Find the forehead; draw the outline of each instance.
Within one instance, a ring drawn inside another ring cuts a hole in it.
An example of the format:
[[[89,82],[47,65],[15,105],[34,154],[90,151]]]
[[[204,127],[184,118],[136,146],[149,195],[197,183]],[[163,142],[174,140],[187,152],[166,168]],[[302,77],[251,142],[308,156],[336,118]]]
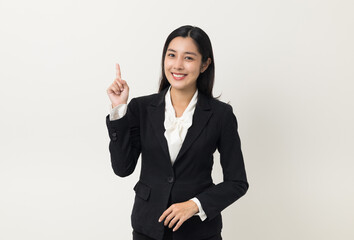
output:
[[[188,52],[192,52],[198,54],[199,54],[197,46],[193,39],[189,37],[187,37],[185,38],[180,36],[175,38],[170,42],[167,50],[172,49],[177,52],[182,52],[180,53]]]

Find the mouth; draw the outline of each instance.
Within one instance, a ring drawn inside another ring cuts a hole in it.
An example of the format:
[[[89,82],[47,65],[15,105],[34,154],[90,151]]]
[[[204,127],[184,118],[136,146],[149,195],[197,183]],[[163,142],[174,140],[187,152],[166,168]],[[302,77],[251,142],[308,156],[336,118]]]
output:
[[[171,72],[172,75],[175,80],[181,80],[185,78],[186,75],[187,77],[187,74],[175,73]]]

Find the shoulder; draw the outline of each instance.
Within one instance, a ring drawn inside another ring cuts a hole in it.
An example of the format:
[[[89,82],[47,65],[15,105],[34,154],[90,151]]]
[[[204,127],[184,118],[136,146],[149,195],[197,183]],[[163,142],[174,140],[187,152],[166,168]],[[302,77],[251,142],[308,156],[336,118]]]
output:
[[[131,102],[133,99],[138,103],[142,104],[146,103],[149,103],[154,100],[158,97],[158,93],[154,93],[152,94],[140,96],[138,96],[131,99]]]
[[[221,113],[228,112],[233,112],[233,106],[228,103],[226,103],[220,100],[215,98],[212,98],[208,100],[213,111]]]
[[[230,124],[234,124],[236,127],[237,129],[237,125],[238,125],[236,116],[234,113],[233,106],[230,104],[214,98],[215,99],[210,99],[210,105],[213,112],[218,119],[223,129],[225,126],[229,126],[225,128],[227,129],[230,128]]]
[[[144,109],[158,98],[158,93],[154,93],[152,94],[140,96],[132,97],[128,104],[129,108],[140,109]]]

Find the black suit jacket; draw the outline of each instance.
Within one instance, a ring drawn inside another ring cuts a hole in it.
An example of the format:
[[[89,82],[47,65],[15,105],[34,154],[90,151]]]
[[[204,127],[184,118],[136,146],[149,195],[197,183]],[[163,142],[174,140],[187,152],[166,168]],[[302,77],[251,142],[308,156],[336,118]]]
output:
[[[192,125],[188,130],[185,139],[173,165],[170,159],[167,142],[164,133],[165,95],[168,87],[159,93],[133,98],[129,102],[126,115],[120,119],[112,121],[106,115],[106,123],[110,139],[109,147],[112,167],[117,176],[124,177],[130,175],[134,170],[141,153],[141,170],[140,177],[134,188],[136,193],[131,218],[132,228],[137,231],[156,239],[163,239],[164,227],[163,222],[159,223],[158,219],[168,207],[169,199],[172,204],[186,201],[194,197],[198,198],[207,216],[206,221],[201,221],[199,216],[194,216],[187,220],[182,225],[174,234],[174,240],[190,240],[204,239],[220,232],[222,227],[221,211],[246,193],[248,186],[239,136],[237,130],[237,121],[231,106],[216,99],[212,99],[199,92]],[[213,164],[213,154],[217,148],[219,152],[221,164],[223,171],[223,182],[214,185],[211,175]]]

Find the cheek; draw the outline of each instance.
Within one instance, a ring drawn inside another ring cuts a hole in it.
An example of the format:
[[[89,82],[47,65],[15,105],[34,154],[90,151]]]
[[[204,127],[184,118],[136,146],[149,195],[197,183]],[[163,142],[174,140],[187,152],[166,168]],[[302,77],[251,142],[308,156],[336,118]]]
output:
[[[187,68],[189,72],[195,74],[193,75],[198,75],[200,71],[199,72],[199,68],[195,65],[190,65],[188,66],[187,67]]]
[[[164,72],[167,78],[168,77],[169,77],[170,72],[170,68],[168,64],[165,63],[164,68]]]
[[[171,63],[167,60],[164,61],[164,66],[165,70],[169,69],[171,64],[169,64]]]
[[[169,71],[169,67],[168,64],[165,64],[164,67],[164,71],[166,75]]]

